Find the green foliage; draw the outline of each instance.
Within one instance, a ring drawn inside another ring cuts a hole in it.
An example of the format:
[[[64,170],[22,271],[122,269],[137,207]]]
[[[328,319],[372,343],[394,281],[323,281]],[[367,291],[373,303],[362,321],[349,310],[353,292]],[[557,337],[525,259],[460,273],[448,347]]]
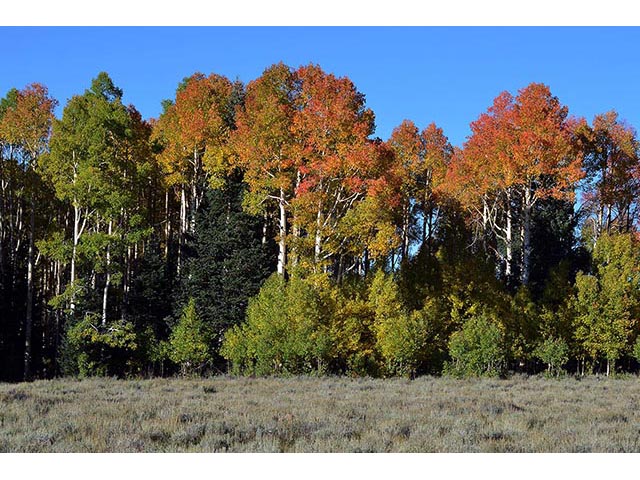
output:
[[[640,303],[638,288],[640,284],[640,250],[634,236],[627,234],[611,236],[604,234],[599,239],[593,251],[594,274],[579,273],[576,278],[576,293],[571,306],[575,312],[574,323],[575,337],[583,354],[593,360],[604,359],[613,364],[629,349],[631,336],[637,325]]]
[[[258,293],[262,284],[275,268],[275,262],[272,243],[262,244],[262,219],[243,212],[241,206],[244,189],[241,175],[236,172],[226,178],[223,187],[217,190],[208,188],[196,222],[195,237],[189,251],[190,257],[186,262],[186,274],[182,277],[181,294],[183,298],[194,297],[198,306],[198,312],[206,328],[214,349],[218,349],[225,331],[245,320],[248,299]],[[220,358],[215,351],[214,361],[219,362]]]
[[[397,375],[413,377],[420,367],[427,368],[424,364],[430,356],[433,344],[429,342],[432,338],[438,316],[440,312],[435,302],[430,300],[422,310],[418,310],[408,313],[402,313],[381,319],[376,322],[377,345],[386,363],[387,372],[393,375]]]
[[[567,363],[569,356],[569,348],[566,342],[560,338],[548,338],[538,345],[533,354],[542,361],[547,364],[549,373],[554,373],[558,376],[562,370],[562,366]]]
[[[101,325],[99,315],[88,314],[81,320],[71,326],[67,331],[67,360],[69,369],[76,372],[81,376],[124,376],[139,372],[139,367],[134,360],[135,354],[139,347],[138,338],[133,325],[123,320],[112,322],[107,326]]]
[[[247,322],[241,326],[236,326],[227,332],[221,351],[222,356],[231,362],[233,373],[264,375],[273,374],[293,374],[319,372],[324,371],[331,352],[332,345],[328,321],[329,317],[321,290],[322,279],[302,279],[294,276],[287,283],[279,276],[274,274],[265,283],[257,296],[250,300],[247,312]]]
[[[504,334],[495,321],[485,313],[467,319],[461,331],[453,333],[449,341],[449,352],[452,360],[445,365],[445,373],[450,375],[463,377],[478,376],[496,376],[502,374],[505,368],[506,352],[504,341]]]
[[[235,326],[225,334],[225,338],[221,350],[221,355],[231,362],[233,373],[252,373],[263,374],[275,372],[282,366],[282,359],[285,348],[283,344],[287,338],[286,311],[285,281],[278,276],[272,276],[264,284],[257,296],[250,299],[247,314],[247,322],[241,326]]]
[[[343,283],[339,289],[335,288],[336,305],[331,324],[331,335],[335,344],[334,365],[336,370],[354,376],[378,375],[380,368],[379,349],[376,348],[375,313],[371,307],[367,285],[348,283]]]
[[[540,315],[536,304],[531,297],[529,290],[525,287],[520,287],[511,300],[510,311],[505,313],[502,317],[505,331],[505,341],[508,346],[508,356],[519,364],[522,364],[531,359],[535,347],[538,339]]]
[[[392,276],[380,270],[375,274],[370,290],[369,299],[375,315],[374,328],[376,335],[376,345],[385,363],[385,369],[388,374],[413,377],[429,356],[429,340],[440,313],[434,300],[428,301],[422,310],[407,311],[402,303],[399,289]]]
[[[542,360],[556,375],[569,360],[609,367],[632,354],[640,359],[640,290],[640,249],[638,231],[638,142],[634,130],[618,121],[615,111],[595,118],[593,129],[582,122],[564,126],[566,112],[542,85],[531,85],[515,98],[505,93],[473,126],[474,140],[455,150],[435,124],[421,132],[408,120],[386,141],[371,138],[374,117],[350,79],[331,76],[312,64],[296,71],[279,63],[245,87],[216,74],[187,76],[158,120],[145,121],[133,106],[123,105],[123,92],[105,72],[100,72],[85,91],[66,102],[60,119],[53,119],[54,102],[42,85],[10,90],[0,102],[0,381],[30,376],[159,374],[219,371],[226,359],[234,373],[265,375],[336,373],[357,376],[407,376],[443,372],[459,376],[498,375],[514,367],[534,371]],[[532,105],[547,115],[551,107],[564,125],[545,145],[536,108],[526,114]],[[585,172],[585,216],[576,213],[572,189]],[[539,162],[556,166],[541,176]],[[279,276],[273,276],[279,243]],[[574,237],[582,226],[583,245]]]
[[[201,371],[211,359],[208,339],[205,333],[204,325],[196,310],[196,304],[195,299],[191,298],[183,310],[180,318],[178,322],[171,333],[170,339],[169,358],[174,362],[180,366],[183,375]]]
[[[640,337],[638,337],[635,342],[633,346],[633,350],[632,353],[634,358],[639,362],[640,362]]]

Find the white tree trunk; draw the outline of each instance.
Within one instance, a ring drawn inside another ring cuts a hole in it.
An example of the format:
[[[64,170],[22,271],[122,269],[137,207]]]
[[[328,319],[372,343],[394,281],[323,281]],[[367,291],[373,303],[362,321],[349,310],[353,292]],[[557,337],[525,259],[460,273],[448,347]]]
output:
[[[178,247],[177,264],[177,275],[179,278],[181,271],[182,253],[184,242],[184,238],[187,228],[187,208],[186,193],[185,188],[183,183],[181,186],[180,199],[181,197],[180,210],[180,226]]]
[[[72,291],[70,299],[70,309],[73,316],[76,307],[75,300],[75,293],[76,271],[76,265],[77,249],[80,237],[80,223],[81,211],[74,200],[74,220],[73,243],[71,261],[70,282],[73,290]]]
[[[522,252],[522,260],[521,283],[525,286],[529,284],[530,272],[531,244],[531,220],[532,198],[531,191],[528,187],[524,193],[523,209],[522,240],[523,251]]]
[[[110,285],[111,278],[110,267],[110,246],[108,242],[106,250],[106,277],[103,292],[102,319],[102,327],[106,326],[107,320],[108,298],[108,292]],[[108,228],[109,242],[111,241],[112,227],[113,220],[109,220]]]
[[[165,223],[166,221],[165,230],[165,240],[166,238],[165,247],[165,258],[168,258],[169,252],[169,247],[171,235],[171,221],[169,211],[169,188],[166,189],[165,196]]]
[[[321,226],[322,218],[321,205],[319,205],[318,208],[316,222],[316,229],[314,241],[314,259],[316,268],[320,261],[322,251],[321,247],[322,247],[321,243],[322,241],[321,230],[322,224]]]
[[[191,200],[190,204],[191,210],[191,214],[189,220],[189,233],[193,234],[195,232],[196,218],[196,213],[199,207],[198,181],[199,173],[199,161],[197,149],[194,149],[193,160],[193,176],[191,190]]]
[[[277,268],[277,273],[282,276],[285,276],[286,266],[286,240],[287,226],[284,190],[280,189],[279,210],[279,248]]]
[[[263,219],[262,236],[261,242],[263,246],[266,245],[267,241],[268,223],[268,214],[267,210],[265,210]]]
[[[511,197],[511,193],[510,189],[507,189],[506,198],[506,232],[505,230],[506,244],[505,246],[506,250],[506,256],[505,275],[508,279],[512,276],[513,256],[513,250],[512,217]]]

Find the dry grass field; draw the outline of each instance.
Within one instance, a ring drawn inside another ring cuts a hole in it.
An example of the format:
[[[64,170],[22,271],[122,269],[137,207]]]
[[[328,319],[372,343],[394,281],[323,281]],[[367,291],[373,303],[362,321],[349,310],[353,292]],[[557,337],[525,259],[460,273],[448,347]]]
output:
[[[580,380],[568,378],[558,380],[532,377],[463,380],[427,377],[414,380],[392,379],[307,378],[238,378],[217,377],[208,379],[162,379],[125,381],[108,379],[38,381],[26,384],[0,384],[0,451],[5,452],[640,452],[640,382],[638,378],[614,379],[591,377]]]

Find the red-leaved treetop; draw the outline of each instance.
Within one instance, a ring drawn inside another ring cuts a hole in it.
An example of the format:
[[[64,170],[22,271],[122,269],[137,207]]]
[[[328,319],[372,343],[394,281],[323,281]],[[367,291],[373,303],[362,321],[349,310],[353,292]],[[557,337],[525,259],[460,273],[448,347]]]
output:
[[[300,87],[293,127],[295,142],[294,154],[301,173],[296,190],[296,221],[307,233],[309,238],[313,240],[313,252],[314,264],[317,269],[339,251],[343,240],[336,237],[336,230],[340,221],[349,209],[366,195],[367,187],[375,168],[376,156],[368,137],[374,130],[374,113],[365,106],[364,95],[358,92],[354,84],[347,77],[339,78],[325,72],[318,66],[310,65],[299,68],[297,72]]]
[[[244,179],[250,188],[246,202],[252,211],[262,211],[267,215],[273,206],[278,212],[278,233],[277,238],[279,249],[277,271],[281,276],[285,274],[287,254],[288,217],[291,211],[291,201],[300,178],[299,161],[292,153],[294,142],[293,126],[298,83],[297,76],[290,67],[280,63],[267,68],[260,77],[247,85],[244,108],[238,110],[236,117],[236,128],[231,137],[231,143],[236,156],[234,161],[236,166],[244,171]]]
[[[396,157],[394,167],[396,175],[402,179],[400,187],[401,206],[399,227],[401,239],[401,258],[406,259],[409,253],[410,244],[418,239],[421,246],[429,249],[439,214],[437,206],[437,189],[444,179],[453,149],[442,129],[432,123],[420,133],[412,121],[405,120],[393,130],[389,143]],[[418,216],[420,218],[421,227],[420,232],[416,232]]]
[[[604,232],[610,233],[614,230],[620,232],[630,232],[636,224],[638,212],[637,198],[640,193],[640,173],[639,144],[635,130],[625,122],[620,120],[617,112],[612,110],[594,117],[592,128],[583,126],[581,133],[586,145],[585,167],[590,184],[584,194],[585,205],[591,215],[587,223],[592,227],[591,235],[594,241]]]
[[[550,91],[546,85],[533,83],[519,91],[516,98],[505,91],[494,100],[494,104],[471,125],[472,133],[465,145],[462,158],[458,157],[450,173],[449,182],[464,206],[473,211],[484,232],[491,232],[504,248],[500,251],[499,246],[493,248],[503,262],[505,275],[509,277],[514,273],[516,236],[517,229],[521,248],[518,264],[521,284],[528,284],[530,272],[531,242],[531,218],[533,206],[542,198],[573,199],[575,183],[583,177],[582,155],[573,148],[572,131],[576,122],[567,118],[568,111]]]
[[[215,74],[207,77],[199,72],[184,80],[177,90],[175,102],[169,104],[154,126],[154,139],[163,147],[159,157],[159,161],[165,173],[167,184],[179,198],[180,206],[179,240],[182,247],[185,233],[194,231],[196,214],[204,193],[204,181],[211,173],[215,174],[220,167],[226,154],[226,147],[231,127],[229,113],[234,84],[225,77]]]

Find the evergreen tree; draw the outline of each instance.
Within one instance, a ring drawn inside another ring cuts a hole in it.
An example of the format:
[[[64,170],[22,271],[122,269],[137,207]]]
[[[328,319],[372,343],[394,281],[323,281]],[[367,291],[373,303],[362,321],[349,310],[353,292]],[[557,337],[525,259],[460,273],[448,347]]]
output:
[[[236,171],[228,176],[223,187],[218,189],[207,189],[198,217],[194,239],[187,251],[192,256],[187,260],[186,273],[182,280],[182,298],[193,297],[197,303],[200,316],[208,331],[213,343],[211,347],[214,354],[219,348],[223,333],[232,326],[244,321],[249,298],[257,294],[263,282],[275,269],[275,244],[262,242],[262,218],[243,212],[242,201],[245,189],[240,172]]]

